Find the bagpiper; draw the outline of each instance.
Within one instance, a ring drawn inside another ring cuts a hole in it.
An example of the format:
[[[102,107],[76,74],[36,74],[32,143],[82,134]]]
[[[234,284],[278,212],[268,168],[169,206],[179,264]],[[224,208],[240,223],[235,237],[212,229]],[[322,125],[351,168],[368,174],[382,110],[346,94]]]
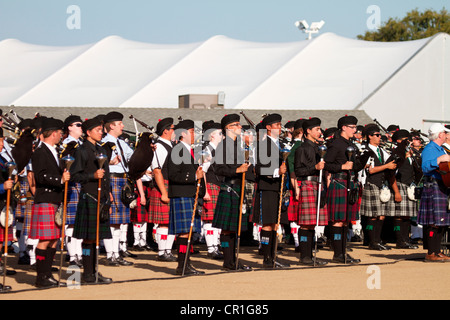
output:
[[[69,259],[69,265],[75,265],[81,267],[82,265],[81,261],[82,257],[82,240],[73,237],[73,230],[80,192],[80,184],[72,181],[68,184],[68,191],[67,195],[68,199],[67,206],[66,228],[65,233],[66,237],[65,242]],[[77,147],[79,147],[82,143],[82,137],[83,133],[82,124],[82,119],[76,115],[71,115],[65,119],[64,123],[65,127],[65,131],[67,134],[67,138],[63,140],[63,145],[65,147],[60,156],[62,158],[68,155],[74,156],[73,155]]]
[[[370,158],[366,182],[363,189],[361,207],[361,215],[367,217],[367,222],[365,227],[368,238],[368,248],[371,250],[390,250],[390,247],[382,243],[381,236],[382,229],[385,217],[395,215],[394,195],[398,199],[399,194],[395,184],[393,183],[392,176],[387,174],[389,170],[393,170],[397,168],[395,160],[389,159],[390,155],[380,146],[381,138],[380,128],[375,124],[370,124],[365,127],[365,135],[368,139],[367,148]],[[395,195],[393,191],[394,185],[396,190]]]
[[[450,130],[438,123],[433,123],[428,130],[428,137],[430,141],[422,152],[422,169],[424,176],[424,184],[418,214],[418,223],[424,226],[424,244],[427,243],[428,251],[425,257],[425,261],[430,262],[445,262],[450,260],[450,258],[441,252],[441,246],[444,229],[450,225],[450,216],[448,206],[449,187],[444,184],[443,179],[439,171],[439,164],[446,162],[450,162],[450,157],[441,146],[446,141],[446,136],[450,134]]]
[[[101,154],[106,154],[106,150],[99,144],[102,138],[103,132],[103,125],[99,118],[87,119],[83,124],[82,128],[86,136],[86,141],[75,151],[74,156],[75,159],[70,169],[72,176],[72,181],[80,184],[80,194],[74,225],[73,236],[77,239],[82,239],[82,260],[83,270],[82,281],[85,283],[92,283],[96,282],[96,271],[98,274],[98,283],[111,283],[112,279],[105,277],[98,273],[97,266],[98,257],[96,255],[97,227],[99,240],[104,240],[112,238],[110,226],[108,200],[110,200],[110,183],[109,166],[107,162],[103,163],[103,167],[99,167],[97,156]],[[97,214],[98,200],[104,213],[99,218],[100,225],[97,225]],[[100,199],[98,197],[99,180],[101,180],[100,186],[101,190]]]
[[[221,124],[211,120],[203,123],[202,127],[204,139],[207,143],[203,150],[206,160],[203,164],[204,177],[206,189],[205,195],[203,198],[203,208],[201,217],[203,225],[204,235],[208,253],[207,254],[208,257],[214,259],[223,259],[223,254],[219,251],[220,233],[220,229],[214,228],[212,227],[212,223],[219,193],[223,177],[217,175],[213,165],[211,165],[215,160],[215,155],[217,147],[222,141],[223,139]]]
[[[240,136],[241,136],[242,128],[239,114],[228,114],[221,118],[221,127],[225,135],[224,140],[218,145],[215,155],[214,169],[217,174],[224,177],[220,190],[214,214],[212,225],[215,228],[221,229],[220,241],[224,256],[223,271],[230,271],[237,270],[248,271],[252,270],[251,267],[245,265],[240,261],[236,264],[236,247],[237,235],[239,231],[239,214],[242,212],[240,206],[243,173],[251,169],[251,164],[245,160],[245,153]]]
[[[175,137],[174,128],[174,121],[171,117],[160,120],[157,124],[155,133],[159,136],[156,142],[156,148],[151,166],[154,178],[153,186],[150,192],[149,209],[150,217],[149,222],[157,225],[156,232],[156,242],[158,245],[158,261],[165,261],[172,262],[177,260],[172,253],[173,244],[175,239],[174,235],[169,234],[169,213],[170,209],[169,189],[169,180],[168,163],[170,154],[173,147],[172,143]]]
[[[327,263],[323,260],[317,259],[314,261],[312,256],[315,231],[315,226],[326,226],[328,223],[328,210],[326,207],[326,200],[324,192],[325,188],[319,176],[320,172],[324,170],[325,164],[319,151],[319,140],[322,134],[320,126],[322,121],[318,118],[312,118],[303,122],[302,126],[305,136],[304,143],[299,146],[295,151],[295,161],[294,166],[295,170],[295,174],[299,188],[298,223],[300,230],[298,231],[300,258],[301,263],[307,265],[323,265]],[[321,201],[324,204],[319,203],[319,193],[323,194]],[[317,206],[319,206],[319,218],[317,222]]]
[[[355,259],[346,253],[347,239],[349,223],[358,220],[359,216],[358,207],[358,185],[355,174],[363,168],[361,164],[350,151],[354,152],[356,148],[350,140],[354,135],[357,129],[357,118],[353,116],[344,116],[339,119],[337,125],[338,130],[334,135],[335,137],[329,145],[325,158],[325,170],[331,173],[331,181],[327,193],[327,201],[330,223],[330,241],[334,253],[332,261],[336,263],[359,263],[360,259]]]
[[[130,208],[122,202],[121,195],[122,189],[127,182],[128,162],[134,152],[127,143],[119,138],[122,135],[124,127],[123,121],[123,115],[118,112],[114,111],[105,115],[103,119],[105,129],[107,133],[102,142],[113,143],[112,158],[109,164],[112,199],[113,197],[112,210],[110,223],[112,239],[105,239],[104,243],[107,254],[107,261],[108,265],[117,266],[121,265],[126,266],[134,265],[133,263],[124,259],[126,256],[136,257],[127,251],[127,237],[128,225],[130,222]]]
[[[410,233],[411,219],[417,217],[417,201],[412,191],[421,179],[423,174],[421,168],[413,156],[410,146],[410,134],[407,130],[401,129],[393,134],[392,139],[396,146],[393,152],[399,159],[398,168],[394,177],[400,196],[399,201],[395,201],[395,211],[394,230],[396,237],[396,248],[405,249],[417,249],[418,246],[410,242]]]
[[[43,140],[41,144],[32,155],[32,163],[36,185],[36,191],[32,213],[32,218],[29,238],[40,240],[36,248],[36,269],[37,273],[36,282],[36,287],[50,287],[58,285],[58,281],[53,278],[51,271],[52,264],[56,251],[56,246],[58,241],[61,236],[61,226],[58,226],[55,221],[55,215],[63,199],[64,182],[70,180],[70,173],[65,169],[63,170],[60,165],[58,153],[55,146],[61,141],[63,134],[64,124],[61,120],[50,118],[44,118],[42,126],[42,130]]]
[[[265,139],[258,141],[257,158],[255,169],[257,180],[257,187],[255,197],[255,204],[253,210],[253,222],[262,224],[261,237],[261,247],[263,254],[263,268],[286,268],[290,266],[275,260],[275,254],[277,232],[280,224],[288,224],[287,213],[287,208],[282,208],[280,213],[280,197],[285,187],[282,183],[282,176],[286,174],[287,170],[287,166],[283,159],[279,141],[279,137],[281,130],[281,123],[282,117],[278,114],[270,114],[263,119],[262,126],[267,132]]]
[[[190,262],[190,256],[188,252],[192,252],[193,248],[190,243],[189,234],[201,232],[201,219],[194,210],[199,205],[194,202],[202,198],[204,194],[204,184],[202,167],[197,163],[192,146],[195,141],[195,131],[194,121],[186,119],[179,122],[175,128],[176,132],[176,137],[179,142],[173,149],[168,159],[169,189],[170,206],[169,217],[169,235],[176,235],[177,239],[178,256],[177,260],[178,264],[176,271],[176,275],[197,275],[205,273],[194,268]]]

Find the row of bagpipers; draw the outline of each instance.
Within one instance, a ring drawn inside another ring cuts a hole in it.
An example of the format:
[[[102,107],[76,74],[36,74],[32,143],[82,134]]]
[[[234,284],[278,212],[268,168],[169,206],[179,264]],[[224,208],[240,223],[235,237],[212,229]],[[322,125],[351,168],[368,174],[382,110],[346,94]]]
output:
[[[418,248],[409,242],[410,219],[417,216],[418,205],[413,186],[436,181],[423,178],[433,174],[423,171],[421,154],[423,141],[419,133],[393,127],[384,130],[377,123],[358,127],[356,117],[346,115],[338,119],[336,128],[322,130],[319,118],[300,119],[283,125],[280,114],[267,114],[256,127],[242,112],[250,126],[243,129],[239,114],[224,115],[220,123],[206,121],[199,129],[192,120],[167,118],[159,120],[155,128],[138,121],[150,131],[140,135],[134,149],[121,138],[124,130],[123,115],[117,111],[84,120],[77,116],[70,115],[65,121],[41,116],[21,120],[14,129],[19,136],[13,147],[3,146],[1,164],[4,169],[4,184],[0,190],[5,203],[10,189],[14,191],[10,207],[15,209],[16,229],[21,231],[19,244],[22,258],[27,244],[37,271],[36,287],[48,287],[62,285],[52,275],[52,265],[59,241],[67,250],[73,264],[84,267],[82,279],[84,283],[113,282],[98,272],[99,245],[101,240],[106,250],[108,265],[132,265],[123,258],[130,255],[127,249],[127,232],[130,221],[134,224],[136,248],[145,248],[146,225],[155,224],[159,261],[178,261],[176,275],[203,274],[191,265],[192,234],[204,231],[209,257],[224,259],[223,270],[252,270],[239,260],[240,238],[243,224],[250,221],[260,226],[259,236],[264,268],[289,268],[277,258],[277,229],[291,223],[300,253],[300,262],[307,265],[323,265],[327,262],[314,256],[315,227],[328,226],[334,263],[360,263],[347,253],[348,229],[362,215],[366,217],[364,231],[369,248],[375,250],[389,250],[380,237],[384,216],[395,216],[394,228],[398,248]],[[442,227],[427,233],[428,261],[445,261],[436,237],[442,236]],[[448,217],[436,222],[428,216],[441,212],[430,204],[423,211],[427,217],[417,221],[427,226],[446,226]],[[1,226],[1,242],[12,241],[12,231]],[[172,248],[176,240],[177,258],[172,255]],[[16,173],[16,184],[11,183],[14,169]],[[200,146],[196,145],[199,133],[202,137]],[[422,195],[421,208],[426,203]]]

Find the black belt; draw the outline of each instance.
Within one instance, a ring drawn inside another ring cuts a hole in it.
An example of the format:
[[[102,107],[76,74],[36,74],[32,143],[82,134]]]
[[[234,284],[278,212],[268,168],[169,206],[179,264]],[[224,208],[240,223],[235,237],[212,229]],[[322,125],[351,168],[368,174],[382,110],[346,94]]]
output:
[[[319,177],[317,176],[308,176],[306,177],[302,177],[299,179],[297,180],[300,181],[312,181],[319,182]]]
[[[111,178],[112,177],[119,178],[127,178],[127,174],[125,173],[110,173]]]
[[[235,178],[237,179],[225,179],[224,183],[231,185],[239,185],[239,187],[242,183],[242,179]]]
[[[333,174],[333,178],[335,179],[339,179],[346,180],[348,178],[348,174],[346,173],[335,173],[337,174]],[[353,180],[355,177],[355,175],[350,175],[350,180]]]

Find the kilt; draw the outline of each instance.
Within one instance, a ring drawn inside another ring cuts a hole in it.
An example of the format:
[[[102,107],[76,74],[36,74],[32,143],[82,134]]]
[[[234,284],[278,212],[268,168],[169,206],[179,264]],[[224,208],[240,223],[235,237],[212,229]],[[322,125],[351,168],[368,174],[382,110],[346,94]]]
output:
[[[136,208],[132,209],[130,209],[130,218],[131,222],[137,222],[141,223],[150,221],[150,215],[148,210],[149,206],[150,193],[151,189],[150,187],[143,184],[143,189],[146,200],[146,204],[147,205],[143,206],[140,204],[141,198],[139,192],[136,193],[138,197],[137,198],[137,204]]]
[[[69,182],[68,186],[67,199],[67,207],[66,224],[69,225],[73,225],[75,222],[75,218],[77,211],[78,203],[79,199],[79,195],[81,188],[81,184],[72,182]]]
[[[111,205],[112,211],[110,218],[110,224],[126,224],[130,223],[130,209],[123,204],[121,200],[121,193],[122,187],[126,184],[127,180],[126,178],[122,178],[110,176],[111,186],[111,192],[113,196],[114,201]]]
[[[439,185],[435,182],[431,183],[428,182],[424,183],[417,219],[417,222],[422,225],[450,226],[450,213],[448,210],[447,199],[448,195],[443,189],[439,188]]]
[[[264,225],[269,224],[274,224],[278,223],[278,215],[279,207],[280,195],[279,191],[263,190],[257,190],[256,192],[254,205],[253,212],[253,218],[252,222]],[[287,210],[281,209],[280,224],[288,224],[289,222],[287,214]]]
[[[415,201],[410,200],[408,197],[407,191],[408,185],[401,183],[397,181],[397,183],[401,197],[402,197],[402,201],[399,203],[394,202],[395,212],[394,216],[399,217],[416,217],[417,215],[417,202]]]
[[[24,223],[22,233],[23,231],[24,236],[29,236],[31,225],[32,215],[32,211],[34,204],[34,200],[30,200],[32,199],[28,200],[27,201],[25,205],[25,211]]]
[[[148,210],[149,212],[149,223],[168,225],[169,223],[169,218],[170,204],[166,204],[161,201],[161,194],[155,183],[155,186],[151,189],[150,193],[149,206]],[[167,191],[168,189],[168,180],[164,180],[164,184]]]
[[[190,229],[193,211],[195,199],[191,197],[184,197],[180,198],[170,198],[169,224],[169,234],[175,235],[183,233],[189,233]],[[201,218],[196,214],[194,219],[194,223],[192,232],[201,233]]]
[[[221,190],[220,190],[214,214],[212,225],[215,228],[221,229],[225,231],[238,232],[239,226],[240,201],[241,185],[233,185],[231,186],[234,191],[227,191],[228,185],[222,184]],[[244,218],[241,219],[244,221]]]
[[[97,201],[94,200],[82,193],[79,200],[77,208],[77,212],[75,220],[74,225],[73,237],[78,239],[89,240],[96,240],[97,218]],[[108,221],[103,223],[101,221],[99,228],[99,239],[108,239],[112,238],[111,233],[110,226],[110,222]]]
[[[300,226],[309,225],[316,225],[317,221],[317,206],[318,198],[317,196],[318,182],[314,181],[302,181],[300,187],[300,199],[298,207],[299,208],[298,217],[298,223]],[[328,217],[328,209],[326,203],[324,208],[320,208],[319,213],[319,226],[324,226],[328,225],[329,218]],[[322,184],[322,190],[324,190],[324,186]],[[323,192],[321,196],[326,196]]]
[[[5,233],[5,229],[0,223],[0,241],[3,246],[4,237]],[[11,225],[8,229],[8,235],[7,240],[9,241],[13,241],[13,225]],[[8,218],[11,219],[11,217]]]
[[[220,186],[218,186],[212,183],[207,183],[206,187],[207,189],[208,194],[210,195],[211,199],[210,201],[204,201],[203,204],[203,209],[201,217],[201,220],[206,222],[207,221],[212,221],[214,216],[214,213],[220,191]]]
[[[255,188],[256,184],[255,182],[247,181],[246,181],[244,193],[246,202],[246,208],[248,213],[251,213],[252,211],[254,199],[255,192]]]
[[[371,183],[367,182],[364,187],[362,195],[361,208],[360,214],[367,217],[390,216],[395,216],[395,207],[394,196],[391,192],[391,199],[387,202],[383,203],[380,199],[380,189],[375,185]]]
[[[293,190],[290,190],[290,194],[291,194],[288,208],[287,212],[288,216],[288,220],[291,222],[296,222],[298,221],[299,207],[299,201],[295,199]]]
[[[34,203],[32,211],[32,216],[30,229],[29,238],[33,239],[46,240],[53,240],[61,238],[61,227],[58,227],[55,222],[55,215],[58,205],[49,203],[40,203],[38,204]]]
[[[347,214],[347,184],[346,180],[333,178],[331,182],[327,191],[327,202],[329,218],[331,222],[346,222],[355,221],[359,219],[359,200],[354,205],[350,205],[349,210],[348,217]],[[351,183],[351,188],[359,188],[352,180]]]
[[[15,209],[15,218],[25,218],[27,208],[26,205],[22,204],[19,200]],[[20,189],[21,195],[26,195],[29,189],[28,179],[20,179]]]

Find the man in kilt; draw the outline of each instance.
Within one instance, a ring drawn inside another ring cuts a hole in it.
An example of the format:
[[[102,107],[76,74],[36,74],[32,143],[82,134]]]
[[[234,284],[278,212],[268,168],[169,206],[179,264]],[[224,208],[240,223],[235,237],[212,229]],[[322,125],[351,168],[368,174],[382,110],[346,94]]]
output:
[[[325,189],[323,183],[319,191],[319,179],[320,170],[324,169],[325,163],[320,157],[318,146],[320,138],[322,134],[320,126],[322,121],[318,118],[313,118],[304,121],[302,125],[304,133],[306,137],[304,143],[297,148],[295,152],[295,174],[299,187],[299,200],[298,225],[300,225],[300,229],[298,233],[300,253],[300,263],[307,265],[313,265],[314,261],[312,256],[315,231],[315,227],[317,223],[317,206],[321,207],[319,211],[319,222],[318,226],[326,226],[328,223],[328,210],[325,203],[323,207],[318,202],[318,196],[319,192],[325,197],[323,190]],[[322,260],[316,259],[316,265],[323,265],[327,263]],[[322,181],[326,181],[324,173]],[[321,202],[326,199],[321,198]]]
[[[87,137],[85,142],[80,147],[76,149],[74,156],[75,160],[71,167],[72,181],[80,184],[80,195],[75,219],[73,236],[77,239],[82,239],[82,256],[83,272],[82,281],[85,283],[94,283],[96,280],[96,250],[97,228],[97,204],[99,200],[103,206],[110,198],[110,189],[109,166],[106,161],[102,168],[99,168],[96,156],[102,153],[106,155],[106,150],[99,145],[103,134],[103,126],[101,122],[98,118],[87,119],[83,124],[83,130]],[[106,218],[100,220],[99,231],[99,240],[111,239],[110,221]],[[105,278],[99,272],[98,277],[98,281],[102,283],[109,283],[113,281],[109,278]],[[101,192],[100,199],[98,199],[98,182],[101,178]]]
[[[399,193],[395,200],[395,209],[394,232],[396,236],[396,248],[403,249],[417,249],[418,246],[410,242],[410,234],[411,218],[417,218],[417,201],[408,197],[408,188],[414,184],[418,184],[423,174],[421,168],[413,156],[411,149],[407,150],[409,147],[411,134],[406,130],[402,129],[395,132],[392,137],[393,141],[396,145],[396,147],[393,151],[393,155],[399,159],[398,164],[398,169],[395,174],[395,181],[394,185],[396,185]]]
[[[82,266],[81,260],[82,252],[82,240],[73,237],[73,230],[80,192],[80,184],[72,181],[69,181],[67,196],[68,198],[67,204],[66,227],[65,233],[66,237],[65,242],[68,254],[70,258],[70,265]],[[76,148],[82,144],[82,137],[83,133],[82,126],[82,121],[80,117],[76,115],[71,115],[66,118],[64,122],[67,137],[63,142],[64,149],[61,154],[61,158],[69,155],[73,156]]]
[[[426,243],[428,247],[428,251],[425,257],[425,261],[432,262],[445,262],[450,260],[450,258],[445,255],[441,252],[441,244],[444,231],[450,224],[450,216],[448,206],[449,189],[443,182],[441,174],[439,172],[439,164],[445,162],[450,162],[450,157],[441,146],[445,141],[447,134],[450,130],[441,124],[436,123],[431,125],[428,131],[430,141],[424,149],[422,153],[422,169],[424,176],[424,184],[418,214],[418,223],[424,226],[424,244]]]
[[[174,119],[169,117],[159,121],[156,127],[156,133],[159,137],[156,143],[156,148],[152,162],[151,167],[154,177],[154,181],[153,186],[150,192],[149,206],[150,222],[157,226],[156,231],[156,241],[158,245],[158,254],[157,261],[163,261],[172,262],[177,260],[172,253],[172,249],[175,236],[169,233],[169,222],[170,200],[168,195],[169,191],[169,181],[168,162],[170,153],[172,149],[172,142],[174,139]]]
[[[6,166],[7,161],[2,157],[0,155],[0,204],[3,208],[6,204],[7,190],[11,190],[13,186],[13,180],[8,180],[8,174]],[[5,231],[4,226],[0,224],[0,252],[2,252],[4,242],[5,238]],[[11,225],[8,230],[7,241],[13,241],[13,229]],[[3,149],[4,137],[2,128],[0,128],[0,151]],[[12,288],[9,286],[3,286],[3,284],[0,284],[0,292],[10,291]],[[2,275],[8,271],[4,269],[3,264],[0,258],[0,274]],[[11,215],[9,218],[10,219],[14,218]]]
[[[303,128],[302,126],[305,119],[299,119],[294,123],[293,142],[294,143],[290,151],[291,151],[287,159],[289,176],[290,180],[290,200],[287,213],[288,213],[288,219],[290,223],[291,233],[294,239],[295,252],[300,252],[299,241],[298,235],[300,227],[298,224],[300,188],[299,187],[295,172],[295,155],[296,151],[303,143]]]
[[[175,128],[177,138],[179,138],[179,142],[173,149],[168,158],[169,188],[170,207],[169,216],[169,234],[176,235],[177,239],[178,257],[177,262],[176,275],[182,275],[185,261],[187,257],[185,275],[195,275],[204,274],[204,272],[196,270],[191,264],[187,250],[192,251],[192,246],[188,249],[189,236],[194,208],[195,198],[201,199],[204,194],[203,170],[196,161],[194,157],[194,151],[191,146],[195,141],[195,135],[194,122],[191,120],[181,120]],[[201,232],[201,221],[196,211],[192,232]],[[199,189],[198,182],[203,186]]]
[[[281,130],[281,123],[282,117],[278,114],[270,114],[263,119],[262,126],[267,132],[266,138],[258,141],[257,159],[255,169],[257,180],[257,186],[253,211],[253,222],[259,222],[263,226],[261,232],[261,250],[263,254],[263,268],[286,268],[290,266],[283,264],[275,260],[274,252],[276,243],[277,231],[279,224],[288,224],[287,211],[282,209],[279,213],[279,207],[281,187],[281,178],[287,171],[287,167],[280,150],[279,137]],[[278,222],[280,213],[280,220]]]
[[[385,150],[380,147],[381,135],[379,127],[375,124],[368,124],[364,130],[368,141],[367,150],[370,157],[370,165],[367,171],[367,176],[366,181],[362,195],[361,208],[361,215],[367,217],[367,221],[365,224],[366,234],[368,237],[368,248],[371,250],[390,250],[390,248],[382,243],[381,238],[382,229],[385,217],[395,215],[395,205],[391,190],[395,191],[395,201],[400,200],[397,186],[392,179],[388,171],[396,169],[397,165],[395,161],[389,159],[389,155]],[[387,188],[391,194],[389,201],[381,200],[380,194],[382,188]]]
[[[101,142],[114,143],[115,149],[113,147],[109,171],[110,169],[111,190],[113,198],[112,205],[112,211],[110,219],[110,223],[112,238],[104,241],[105,248],[107,253],[107,257],[108,265],[117,266],[122,265],[127,267],[134,264],[122,258],[128,256],[135,256],[127,251],[127,237],[128,225],[130,222],[130,208],[124,204],[121,199],[121,192],[127,181],[128,162],[134,152],[127,143],[119,138],[123,134],[124,125],[122,121],[124,116],[121,113],[113,111],[105,115],[103,119],[105,129],[107,133]]]
[[[345,256],[349,223],[358,220],[359,216],[358,209],[359,208],[357,199],[351,199],[354,201],[349,201],[347,194],[347,190],[348,180],[350,180],[350,190],[358,190],[358,185],[355,178],[355,174],[364,167],[360,163],[356,158],[348,160],[346,152],[347,148],[351,146],[356,150],[357,149],[350,140],[354,135],[357,129],[357,117],[345,115],[338,120],[337,126],[338,130],[334,135],[335,137],[329,145],[325,159],[325,170],[332,174],[327,193],[327,204],[330,222],[330,240],[334,253],[333,258],[333,262],[338,263],[359,263],[360,259],[354,259],[349,255]]]
[[[217,146],[224,140],[220,123],[216,123],[211,120],[204,122],[202,127],[204,138],[207,143],[203,151],[207,156],[207,161],[203,163],[204,178],[206,188],[205,195],[203,198],[203,208],[201,217],[203,224],[203,228],[208,252],[207,257],[214,259],[223,259],[223,255],[219,250],[220,230],[212,227],[212,223],[219,193],[223,177],[218,176],[211,165],[215,160],[215,154]]]
[[[225,135],[224,140],[218,145],[215,155],[214,169],[217,175],[224,177],[218,197],[213,219],[212,226],[221,230],[220,241],[224,257],[223,270],[228,271],[236,270],[236,242],[239,226],[240,200],[242,181],[242,173],[246,172],[251,169],[251,164],[245,161],[245,154],[240,136],[241,136],[242,127],[240,123],[240,116],[237,114],[228,114],[221,119],[221,127]],[[239,260],[238,270],[251,271],[250,267],[243,265]]]
[[[34,173],[34,177],[36,184],[36,191],[32,213],[31,228],[29,238],[40,240],[36,249],[36,269],[37,273],[36,284],[37,287],[50,287],[58,285],[58,281],[53,278],[51,271],[52,264],[56,251],[56,246],[61,234],[61,227],[56,224],[55,219],[55,214],[63,199],[63,192],[65,182],[70,180],[70,173],[66,170],[61,168],[57,151],[55,147],[61,140],[63,135],[64,123],[60,120],[49,118],[44,118],[42,126],[43,141],[33,154],[31,159]]]

